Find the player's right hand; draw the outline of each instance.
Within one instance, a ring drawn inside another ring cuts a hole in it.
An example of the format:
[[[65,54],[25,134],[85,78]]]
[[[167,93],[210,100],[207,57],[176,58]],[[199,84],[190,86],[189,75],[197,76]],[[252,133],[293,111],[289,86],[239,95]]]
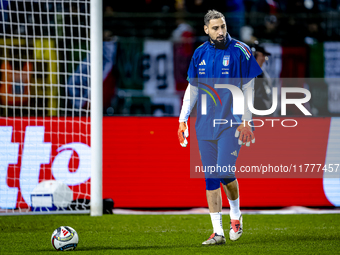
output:
[[[179,124],[178,133],[178,137],[180,144],[182,147],[186,147],[188,143],[187,139],[186,139],[189,135],[188,128],[186,122],[180,122]]]

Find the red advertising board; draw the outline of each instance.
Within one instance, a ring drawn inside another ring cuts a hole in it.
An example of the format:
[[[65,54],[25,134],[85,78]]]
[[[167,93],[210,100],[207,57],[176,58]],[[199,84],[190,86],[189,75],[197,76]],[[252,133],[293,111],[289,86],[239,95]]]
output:
[[[190,178],[190,148],[195,142],[193,138],[195,134],[194,129],[189,130],[189,147],[183,148],[178,143],[177,136],[178,122],[177,118],[128,117],[117,117],[113,118],[104,118],[103,146],[104,152],[103,159],[104,175],[103,196],[113,198],[117,207],[206,207],[205,188],[205,181],[201,178]],[[255,131],[256,143],[247,148],[242,148],[236,167],[248,165],[300,165],[318,163],[324,164],[328,138],[330,118],[299,118],[297,127],[291,128],[284,128],[280,124],[273,127],[268,123]],[[249,178],[245,175],[239,178],[241,206],[246,207],[300,206],[332,206],[324,194],[322,172],[320,172],[319,178],[306,174],[305,176],[297,175],[297,179],[292,175],[272,175],[268,178],[257,178]],[[227,198],[224,198],[224,206],[228,206]]]
[[[195,129],[190,130],[189,146],[183,149],[179,144],[177,138],[178,119],[170,117],[103,117],[103,198],[113,198],[116,207],[125,208],[174,208],[207,207],[204,178],[192,178],[190,167],[190,151],[195,147]],[[306,164],[326,164],[328,150],[331,118],[296,118],[298,125],[288,129],[281,125],[282,118],[272,127],[270,122],[255,130],[256,143],[247,148],[242,148],[235,168],[239,169],[243,166],[281,166],[297,167],[296,174],[260,172],[255,175],[242,172],[236,173],[240,187],[240,199],[242,207],[279,207],[299,205],[304,206],[332,206],[325,191],[323,171],[316,173],[306,169]],[[18,144],[17,156],[10,151],[2,151],[2,156],[15,158],[14,162],[9,160],[5,170],[1,170],[0,190],[2,198],[6,190],[11,190],[12,201],[7,205],[24,208],[29,205],[29,191],[43,180],[58,179],[67,183],[74,193],[74,198],[90,198],[90,153],[90,119],[82,118],[46,118],[0,119],[1,147]],[[229,206],[225,196],[223,202],[224,206]],[[303,172],[299,171],[303,165]]]
[[[44,180],[51,180],[58,179],[67,183],[73,192],[73,198],[90,198],[90,167],[86,168],[82,162],[85,163],[90,152],[90,119],[65,117],[63,118],[49,118],[0,118],[0,135],[3,142],[6,138],[11,145],[18,144],[17,159],[17,163],[6,165],[8,171],[0,176],[6,176],[6,180],[0,180],[1,184],[1,196],[4,196],[6,191],[9,193],[15,193],[15,196],[11,197],[10,200],[16,198],[16,203],[7,199],[3,199],[7,205],[13,204],[15,208],[27,208],[30,203],[30,194],[37,184]],[[8,144],[4,143],[1,145],[10,148]],[[14,152],[7,149],[9,155]]]

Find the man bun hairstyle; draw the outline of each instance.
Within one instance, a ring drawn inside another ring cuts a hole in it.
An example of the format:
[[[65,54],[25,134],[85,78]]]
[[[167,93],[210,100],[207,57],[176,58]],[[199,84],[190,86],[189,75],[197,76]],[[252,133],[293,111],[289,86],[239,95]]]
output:
[[[210,21],[210,20],[215,19],[223,18],[225,21],[225,17],[222,13],[215,10],[209,10],[204,17],[204,24],[208,26]]]

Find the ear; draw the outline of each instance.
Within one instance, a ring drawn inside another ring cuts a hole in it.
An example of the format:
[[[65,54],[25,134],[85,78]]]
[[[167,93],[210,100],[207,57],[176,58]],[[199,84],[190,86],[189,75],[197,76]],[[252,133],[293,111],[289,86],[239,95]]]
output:
[[[204,30],[207,35],[208,33],[209,29],[208,31],[208,26],[206,25],[204,25]]]

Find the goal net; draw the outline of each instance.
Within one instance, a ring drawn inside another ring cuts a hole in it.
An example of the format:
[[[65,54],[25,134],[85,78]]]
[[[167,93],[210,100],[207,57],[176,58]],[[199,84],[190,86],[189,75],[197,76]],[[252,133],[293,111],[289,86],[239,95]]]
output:
[[[91,104],[90,67],[90,0],[48,0],[44,1],[26,0],[0,1],[0,142],[0,214],[20,212],[89,212],[91,172],[91,129],[90,108]]]

